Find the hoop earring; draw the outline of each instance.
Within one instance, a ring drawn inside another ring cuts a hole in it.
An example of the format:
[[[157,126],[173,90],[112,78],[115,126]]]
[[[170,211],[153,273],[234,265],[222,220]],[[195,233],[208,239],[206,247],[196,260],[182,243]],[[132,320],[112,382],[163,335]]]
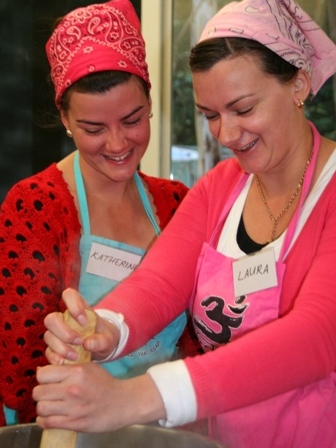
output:
[[[68,129],[66,131],[66,135],[70,138],[74,137],[73,136],[72,132]]]
[[[149,114],[149,118],[152,118],[153,117],[153,113],[152,112]]]
[[[298,108],[302,109],[304,105],[304,101],[301,99],[299,99],[297,103]]]

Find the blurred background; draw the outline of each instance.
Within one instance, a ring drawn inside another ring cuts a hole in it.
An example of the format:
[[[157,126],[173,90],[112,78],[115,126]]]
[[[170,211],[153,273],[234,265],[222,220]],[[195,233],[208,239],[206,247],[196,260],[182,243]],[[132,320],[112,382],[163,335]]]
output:
[[[19,180],[45,168],[52,162],[56,162],[73,150],[73,142],[65,136],[64,128],[49,128],[49,124],[57,113],[54,103],[53,87],[48,80],[49,69],[44,48],[56,19],[74,8],[94,3],[87,0],[0,0],[0,34],[1,38],[0,57],[0,117],[1,138],[0,157],[0,204],[11,186]],[[191,78],[188,67],[188,55],[191,46],[195,44],[205,23],[228,0],[131,0],[143,24],[153,88],[152,92],[155,114],[152,123],[152,142],[141,168],[149,174],[178,179],[190,186],[203,174],[221,160],[231,155],[227,149],[219,146],[209,133],[206,122],[194,110]],[[335,93],[335,81],[332,77],[325,85],[311,103],[306,108],[308,116],[312,118],[320,132],[336,140]],[[298,0],[299,4],[323,27],[336,43],[336,0]]]

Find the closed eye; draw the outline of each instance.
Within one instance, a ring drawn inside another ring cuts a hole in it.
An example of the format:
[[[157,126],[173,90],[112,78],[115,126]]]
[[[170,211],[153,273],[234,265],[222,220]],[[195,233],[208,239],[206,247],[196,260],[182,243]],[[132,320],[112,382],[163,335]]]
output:
[[[124,125],[126,126],[130,126],[131,127],[137,125],[139,123],[140,123],[142,117],[138,117],[138,118],[132,120],[128,120],[124,121]]]
[[[236,111],[237,115],[246,115],[253,110],[253,107],[249,107],[251,108]]]
[[[89,135],[97,135],[103,130],[101,129],[84,129],[84,132]]]
[[[201,112],[204,117],[207,121],[211,121],[216,119],[220,116],[219,115],[218,113],[212,113],[206,112],[208,113]]]

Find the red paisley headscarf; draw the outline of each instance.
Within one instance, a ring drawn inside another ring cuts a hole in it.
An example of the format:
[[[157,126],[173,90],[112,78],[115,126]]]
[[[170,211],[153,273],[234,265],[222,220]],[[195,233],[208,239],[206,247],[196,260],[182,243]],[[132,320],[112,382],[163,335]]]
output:
[[[112,0],[106,3],[96,4],[76,9],[63,17],[46,44],[46,50],[49,63],[51,67],[51,76],[55,89],[55,98],[56,106],[60,108],[60,100],[65,90],[75,82],[90,73],[109,70],[118,70],[127,72],[137,75],[143,79],[151,88],[146,60],[145,43],[141,33],[140,23],[133,6],[129,0]]]

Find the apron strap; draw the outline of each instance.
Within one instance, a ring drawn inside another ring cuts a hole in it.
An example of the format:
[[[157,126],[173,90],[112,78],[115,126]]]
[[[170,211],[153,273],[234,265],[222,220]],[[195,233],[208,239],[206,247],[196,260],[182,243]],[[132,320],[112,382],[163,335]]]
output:
[[[158,235],[162,232],[158,225],[155,219],[153,211],[148,197],[138,172],[134,172],[134,178],[140,197],[142,204],[151,223],[155,231],[156,235]]]
[[[83,234],[90,234],[90,222],[88,210],[87,200],[86,196],[84,183],[79,163],[79,151],[77,150],[74,157],[74,172],[78,201],[79,205],[79,209],[83,230]]]
[[[321,143],[321,136],[314,125],[309,121],[313,136],[313,151],[312,158],[307,168],[306,174],[303,182],[302,189],[302,193],[296,210],[292,218],[287,230],[279,258],[279,260],[283,260],[289,248],[294,235],[301,212],[304,203],[308,195],[309,190],[311,185],[314,173],[319,150]]]
[[[79,210],[83,229],[83,234],[90,235],[90,221],[83,177],[81,171],[79,163],[79,153],[77,149],[74,158],[74,173],[77,192],[79,206]],[[136,171],[134,174],[134,178],[138,192],[140,196],[141,201],[146,213],[155,231],[156,235],[160,235],[161,231],[155,219],[153,211],[148,197],[142,182],[138,173]]]

